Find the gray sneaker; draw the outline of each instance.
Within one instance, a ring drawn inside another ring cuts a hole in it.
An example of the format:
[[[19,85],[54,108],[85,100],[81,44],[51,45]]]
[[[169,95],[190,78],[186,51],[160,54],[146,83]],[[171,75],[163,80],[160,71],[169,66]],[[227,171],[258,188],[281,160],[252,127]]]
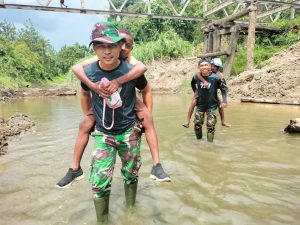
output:
[[[171,180],[171,179],[164,171],[161,164],[159,163],[154,166],[153,166],[151,171],[150,178],[151,178],[157,181],[164,182],[170,182]]]
[[[56,187],[61,188],[67,188],[75,181],[82,180],[80,179],[84,178],[84,175],[82,170],[80,166],[77,170],[74,170],[71,168],[70,167],[66,174],[56,185]]]

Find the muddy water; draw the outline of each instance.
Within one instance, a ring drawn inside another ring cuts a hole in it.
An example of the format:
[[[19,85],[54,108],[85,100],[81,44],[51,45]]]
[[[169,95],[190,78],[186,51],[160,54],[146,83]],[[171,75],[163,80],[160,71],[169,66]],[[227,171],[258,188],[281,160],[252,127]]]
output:
[[[118,163],[113,182],[110,210],[110,224],[185,224],[300,224],[300,135],[286,135],[282,130],[288,124],[289,120],[300,116],[300,106],[269,105],[232,103],[226,111],[227,121],[232,124],[232,128],[222,128],[218,122],[214,143],[207,143],[205,138],[201,141],[195,140],[192,127],[188,129],[181,127],[191,96],[164,95],[155,97],[154,114],[160,142],[162,163],[172,179],[172,183],[155,183],[148,178],[151,167],[151,159],[145,140],[142,146],[143,165],[141,169],[136,212],[128,216],[124,204],[123,186]],[[25,225],[48,224],[63,225],[96,224],[96,220],[89,185],[86,177],[73,185],[68,189],[58,189],[53,186],[65,173],[71,161],[73,145],[81,115],[78,99],[73,97],[27,100],[0,105],[0,115],[7,117],[18,111],[32,116],[38,124],[34,131],[25,134],[11,140],[7,154],[0,157],[0,225]],[[90,154],[93,140],[91,140],[81,163],[85,173],[87,175]]]

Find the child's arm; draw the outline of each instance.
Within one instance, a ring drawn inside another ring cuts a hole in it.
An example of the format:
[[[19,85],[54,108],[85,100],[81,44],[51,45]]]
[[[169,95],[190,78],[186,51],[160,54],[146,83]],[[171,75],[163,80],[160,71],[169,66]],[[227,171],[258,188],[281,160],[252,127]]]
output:
[[[220,79],[219,87],[221,91],[222,96],[222,100],[221,107],[225,107],[223,108],[227,107],[227,98],[228,88],[226,84],[226,82],[223,78],[223,80]]]
[[[139,62],[134,65],[134,66],[129,72],[125,74],[120,77],[109,82],[107,87],[105,88],[109,91],[114,92],[123,84],[128,82],[129,81],[137,78],[144,74],[147,70],[146,66],[141,62]]]
[[[97,61],[98,59],[98,57],[97,56],[93,56],[92,58],[85,60],[73,66],[72,67],[71,69],[72,71],[80,81],[87,85],[90,89],[96,91],[98,86],[89,79],[88,78],[84,70],[84,66],[85,67]]]
[[[208,82],[201,76],[199,72],[197,74],[198,78],[202,81],[203,85],[204,88],[208,88],[209,86]]]
[[[107,97],[109,96],[116,91],[119,87],[121,85],[131,80],[135,79],[139,77],[146,72],[147,68],[144,64],[140,62],[135,65],[129,72],[118,78],[109,82],[107,87],[104,89],[105,88],[100,89],[98,83],[94,83],[90,80],[88,78],[85,73],[84,68],[85,67],[92,63],[96,62],[98,60],[97,56],[94,56],[94,57],[79,63],[73,66],[72,69],[73,73],[76,75],[79,80],[85,84],[92,90],[99,94],[103,97]]]
[[[197,89],[196,84],[197,83],[195,77],[196,76],[193,76],[191,82],[191,87],[194,93],[195,93]]]
[[[223,73],[221,71],[217,71],[216,73],[221,80],[223,81],[224,79]]]

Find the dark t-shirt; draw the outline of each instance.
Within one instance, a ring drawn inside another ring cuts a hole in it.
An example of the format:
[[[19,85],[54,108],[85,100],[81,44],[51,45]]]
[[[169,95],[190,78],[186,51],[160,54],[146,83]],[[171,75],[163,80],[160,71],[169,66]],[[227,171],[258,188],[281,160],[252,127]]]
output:
[[[209,84],[210,82],[210,88],[206,88],[202,87],[202,82],[197,76],[193,76],[191,83],[193,90],[196,86],[197,87],[198,95],[199,97],[197,103],[197,107],[201,110],[199,111],[204,112],[208,110],[216,108],[218,104],[217,89],[220,89],[222,93],[223,99],[227,104],[227,88],[225,84],[225,87],[218,75],[214,73],[210,73],[212,74],[207,77],[203,77]]]
[[[118,91],[122,100],[122,106],[116,109],[114,113],[114,127],[110,130],[105,129],[102,124],[103,102],[103,98],[95,92],[91,90],[92,96],[92,106],[94,114],[96,121],[96,129],[104,133],[114,135],[121,134],[132,126],[136,120],[136,113],[134,109],[136,100],[136,95],[135,88],[141,90],[146,87],[147,83],[145,76],[141,76],[141,77],[123,84]],[[122,61],[118,67],[111,71],[107,71],[100,68],[98,61],[85,68],[85,72],[87,76],[92,82],[96,82],[100,81],[105,76],[108,80],[112,80],[122,76],[130,70],[131,70],[132,66],[126,62]],[[112,122],[112,110],[106,105],[105,116],[105,126],[109,127]],[[85,84],[81,84],[83,89],[88,90]]]

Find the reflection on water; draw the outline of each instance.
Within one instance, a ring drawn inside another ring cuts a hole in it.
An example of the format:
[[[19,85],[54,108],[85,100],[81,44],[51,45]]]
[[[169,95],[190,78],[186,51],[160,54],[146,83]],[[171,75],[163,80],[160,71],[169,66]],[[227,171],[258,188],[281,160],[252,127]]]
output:
[[[141,169],[137,201],[136,213],[128,216],[125,208],[123,188],[120,172],[116,169],[112,190],[110,210],[110,224],[258,224],[299,224],[300,218],[300,136],[283,134],[282,130],[288,124],[289,120],[300,116],[300,106],[271,105],[232,103],[225,112],[227,121],[232,124],[232,128],[223,128],[218,122],[214,143],[207,143],[205,139],[197,141],[194,136],[192,127],[188,129],[181,127],[192,96],[163,95],[155,96],[154,115],[160,143],[162,163],[172,179],[172,183],[155,183],[148,178],[151,167],[151,157],[145,141],[142,146],[143,165]],[[0,114],[7,118],[17,111],[31,116],[38,123],[34,131],[12,139],[9,144],[8,154],[0,157],[0,224],[16,225],[51,224],[97,224],[87,177],[66,190],[57,189],[53,186],[66,172],[71,160],[74,142],[81,116],[79,100],[73,97],[60,98],[36,99],[0,104]],[[89,144],[82,160],[82,167],[87,175],[90,154],[93,140]]]

